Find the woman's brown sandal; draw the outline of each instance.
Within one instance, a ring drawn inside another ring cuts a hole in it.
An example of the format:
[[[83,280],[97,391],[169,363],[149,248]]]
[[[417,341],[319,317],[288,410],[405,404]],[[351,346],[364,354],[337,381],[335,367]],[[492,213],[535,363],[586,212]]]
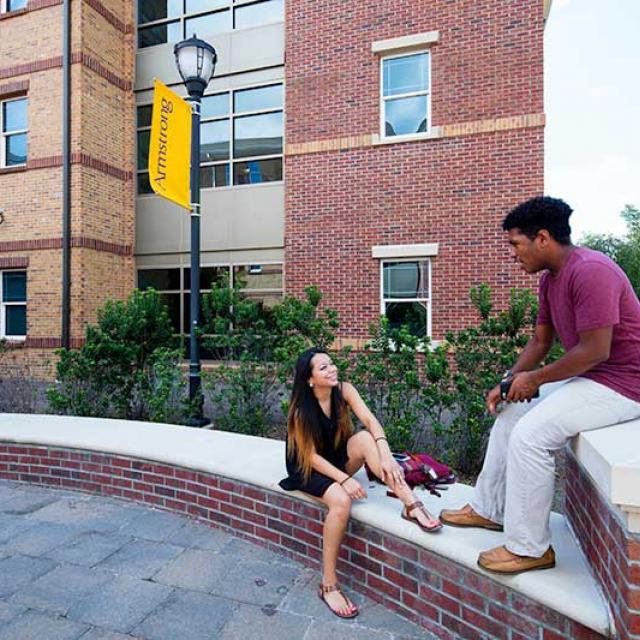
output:
[[[347,619],[355,618],[359,613],[357,608],[350,613],[343,614],[338,610],[332,608],[326,600],[325,595],[332,592],[338,592],[343,598],[348,609],[350,608],[350,601],[341,589],[338,584],[330,585],[324,585],[321,583],[318,590],[318,596],[325,604],[333,614],[340,618]],[[351,606],[355,607],[356,606],[351,603]]]
[[[442,528],[442,523],[432,517],[426,509],[421,501],[417,501],[405,506],[401,514],[402,518],[417,525],[424,531],[428,533],[432,533],[438,531]],[[428,519],[436,522],[437,524],[429,527],[424,525],[416,518],[409,515],[416,509],[420,509]]]

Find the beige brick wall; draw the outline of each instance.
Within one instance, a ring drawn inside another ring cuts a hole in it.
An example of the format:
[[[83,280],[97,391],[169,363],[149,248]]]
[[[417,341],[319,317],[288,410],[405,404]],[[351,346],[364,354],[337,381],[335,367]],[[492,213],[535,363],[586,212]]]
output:
[[[126,0],[73,0],[72,5],[72,118],[71,149],[75,162],[71,167],[72,237],[82,242],[95,241],[109,244],[110,251],[73,246],[71,270],[71,339],[83,338],[87,322],[95,322],[97,309],[109,298],[125,298],[134,286],[133,257],[124,255],[134,243],[135,102],[132,89],[134,70],[133,2]],[[5,209],[5,221],[0,228],[0,257],[28,258],[27,279],[28,339],[60,338],[62,253],[60,249],[16,249],[16,242],[39,240],[59,242],[62,234],[62,167],[51,166],[46,168],[29,168],[18,173],[0,173],[1,206]],[[62,6],[58,5],[3,20],[0,44],[0,70],[49,60],[56,66],[62,53]],[[62,68],[56,67],[20,75],[5,75],[0,84],[29,80],[29,164],[47,158],[61,159],[62,150]],[[51,372],[52,350],[26,346],[2,354],[1,360],[36,365],[48,376]],[[97,71],[89,68],[90,60],[100,65]],[[113,15],[111,20],[103,15],[105,10]],[[81,53],[87,64],[79,63]]]

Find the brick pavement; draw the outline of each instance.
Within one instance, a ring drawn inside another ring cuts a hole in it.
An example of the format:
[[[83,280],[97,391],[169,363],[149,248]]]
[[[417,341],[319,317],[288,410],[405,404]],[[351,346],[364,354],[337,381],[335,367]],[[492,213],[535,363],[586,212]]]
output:
[[[357,593],[349,594],[360,605],[361,615],[354,621],[341,621],[334,617],[315,595],[316,573],[289,559],[188,518],[113,499],[4,481],[0,483],[0,640],[120,640],[135,638],[152,640],[265,640],[286,638],[292,640],[414,640],[431,638],[425,631]]]

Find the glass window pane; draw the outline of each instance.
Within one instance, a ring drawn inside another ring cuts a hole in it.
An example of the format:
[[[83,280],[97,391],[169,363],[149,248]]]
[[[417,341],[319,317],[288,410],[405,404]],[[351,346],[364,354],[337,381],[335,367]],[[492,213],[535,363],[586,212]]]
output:
[[[399,328],[403,325],[407,325],[411,333],[418,337],[426,337],[427,327],[427,308],[426,303],[420,302],[396,302],[386,304],[385,314],[392,328]]]
[[[15,134],[6,137],[5,141],[6,149],[6,166],[18,165],[25,164],[27,160],[27,134]]]
[[[177,42],[181,40],[181,31],[179,22],[171,22],[144,28],[138,30],[138,47],[143,48],[155,45],[162,44],[169,42]]]
[[[222,94],[204,96],[201,105],[201,117],[204,119],[225,116],[229,113],[229,93],[220,93]]]
[[[200,172],[200,180],[201,188],[208,188],[229,186],[230,182],[230,167],[227,163],[223,165],[218,165],[201,167]]]
[[[182,10],[182,0],[138,0],[138,24],[176,17],[180,15]]]
[[[186,0],[186,13],[199,13],[225,7],[229,5],[229,0]]]
[[[25,8],[27,4],[27,0],[7,0],[7,11],[14,11],[20,9]]]
[[[151,131],[149,130],[145,130],[137,132],[137,168],[140,170],[147,170],[148,168],[149,147]]]
[[[428,53],[421,53],[397,58],[387,59],[383,61],[383,96],[390,96],[419,91],[426,91],[428,88]]]
[[[223,120],[201,123],[201,135],[200,162],[206,162],[220,160],[225,160],[229,158],[229,142],[230,128],[228,119]]]
[[[271,308],[283,301],[283,294],[273,293],[247,292],[243,292],[242,295],[243,298],[252,300],[257,303],[262,308]]]
[[[229,274],[229,267],[225,266],[216,266],[212,267],[201,267],[200,280],[200,290],[208,290],[212,288],[214,282],[218,284],[222,284],[224,280]],[[184,268],[184,290],[190,290],[190,268]]]
[[[429,298],[429,293],[428,289],[429,263],[426,259],[421,261],[401,262],[384,263],[383,268],[383,295],[384,299],[393,298]]]
[[[22,271],[6,271],[2,273],[2,302],[26,302],[26,272]]]
[[[157,290],[180,290],[180,270],[177,268],[169,269],[144,269],[138,271],[138,288],[142,290],[149,288],[153,288]]]
[[[206,36],[231,30],[230,10],[227,10],[188,19],[185,22],[185,31],[190,37],[194,34],[197,34],[197,37],[206,39]]]
[[[282,275],[282,264],[269,264],[267,265],[255,264],[251,265],[234,266],[234,280],[244,288],[251,289],[282,289],[283,284]]]
[[[15,100],[10,100],[3,103],[3,116],[2,120],[3,124],[3,131],[6,132],[19,131],[27,129],[27,99],[25,98]]]
[[[426,132],[427,128],[427,96],[417,96],[415,97],[398,99],[385,101],[385,136],[392,136],[412,134]]]
[[[282,108],[283,104],[283,95],[282,84],[259,88],[237,91],[234,93],[234,112],[239,113],[243,112],[265,110],[278,108]]]
[[[177,294],[161,294],[161,300],[166,306],[171,324],[175,333],[181,333],[180,320],[180,294],[176,293]]]
[[[22,336],[26,335],[27,326],[26,323],[26,305],[5,306],[5,334],[8,336]]]
[[[269,0],[267,1],[236,8],[235,13],[235,29],[241,29],[284,20],[283,0]]]
[[[150,184],[149,178],[149,174],[145,172],[146,173],[137,173],[137,193],[141,195],[154,193]]]
[[[251,184],[282,180],[282,160],[278,157],[277,159],[261,160],[234,163],[234,185]]]
[[[274,113],[236,118],[234,122],[234,157],[243,157],[276,154],[282,153],[282,145],[283,113]]]
[[[144,127],[151,126],[152,114],[152,105],[146,105],[137,107],[137,127]]]

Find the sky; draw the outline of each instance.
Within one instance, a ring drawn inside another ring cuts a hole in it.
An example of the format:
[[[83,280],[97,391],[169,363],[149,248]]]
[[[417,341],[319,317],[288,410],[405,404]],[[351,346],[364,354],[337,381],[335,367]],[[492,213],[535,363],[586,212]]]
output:
[[[565,199],[575,210],[571,219],[574,242],[588,232],[623,234],[626,226],[619,215],[625,204],[640,206],[640,0],[554,0],[545,30],[545,110],[546,114],[545,153],[545,193]]]

